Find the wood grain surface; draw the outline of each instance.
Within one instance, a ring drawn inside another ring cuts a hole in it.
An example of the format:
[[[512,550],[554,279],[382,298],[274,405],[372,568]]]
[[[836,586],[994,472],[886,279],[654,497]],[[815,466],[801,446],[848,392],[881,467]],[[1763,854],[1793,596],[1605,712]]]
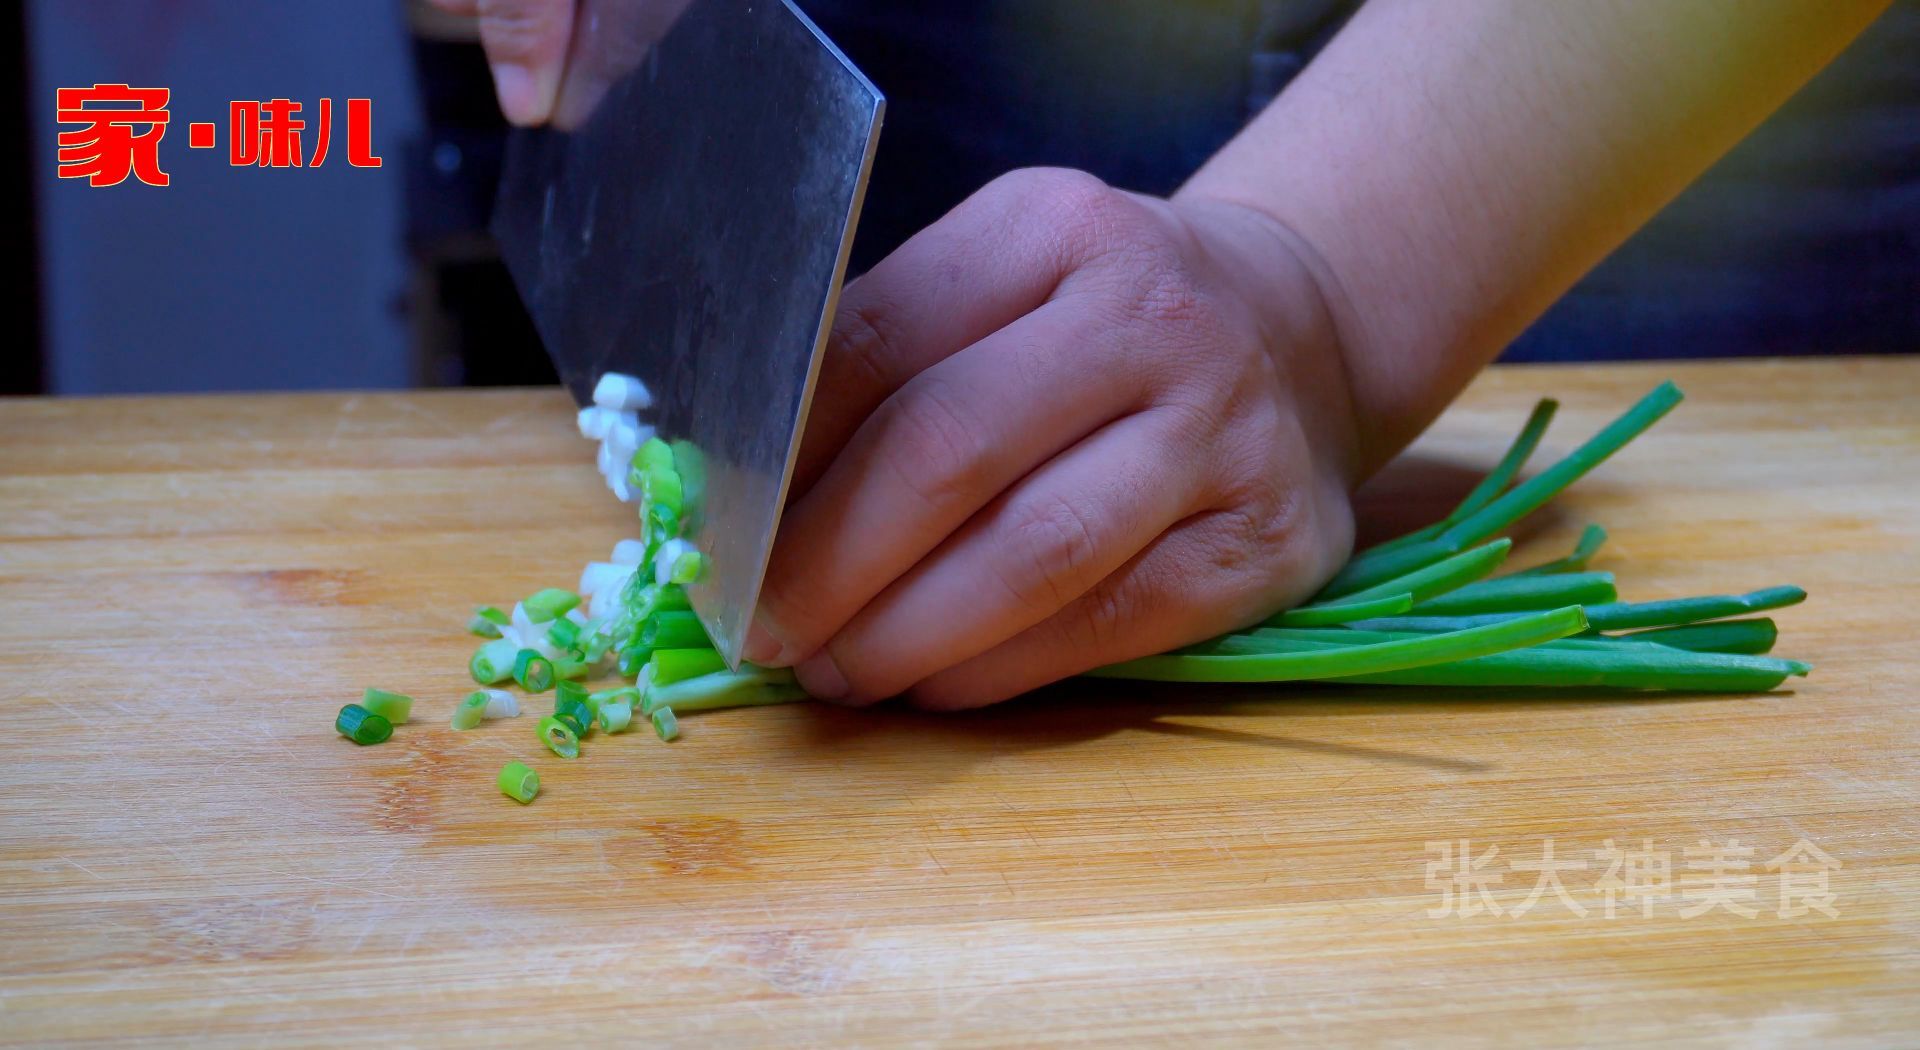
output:
[[[0,1042],[70,1046],[140,1038],[205,1047],[613,1042],[671,1045],[1101,1044],[1696,1045],[1920,1045],[1920,778],[1915,586],[1920,583],[1920,359],[1494,370],[1365,499],[1376,528],[1431,518],[1493,461],[1539,394],[1565,402],[1538,462],[1565,450],[1667,375],[1692,395],[1674,415],[1522,530],[1517,564],[1558,555],[1586,520],[1613,532],[1601,561],[1633,600],[1801,583],[1813,600],[1782,613],[1782,651],[1818,665],[1789,692],[1728,697],[1262,688],[1201,690],[1078,684],[977,714],[851,713],[814,705],[689,716],[682,741],[595,737],[575,764],[538,750],[530,717],[454,734],[445,722],[466,681],[468,607],[563,583],[627,532],[557,391],[0,402],[0,916]],[[386,745],[361,749],[333,735],[332,713],[373,684],[419,696],[418,718]],[[1606,840],[1671,859],[1671,893],[1603,915]],[[1447,914],[1445,843],[1466,839],[1500,913]],[[494,791],[495,770],[514,757],[538,767],[546,789],[525,809]],[[1782,887],[1811,892],[1825,876],[1833,914],[1780,915]],[[1803,840],[1829,858],[1783,876],[1765,864]],[[1567,897],[1542,887],[1537,868],[1549,838]],[[1750,847],[1722,879],[1687,865]]]

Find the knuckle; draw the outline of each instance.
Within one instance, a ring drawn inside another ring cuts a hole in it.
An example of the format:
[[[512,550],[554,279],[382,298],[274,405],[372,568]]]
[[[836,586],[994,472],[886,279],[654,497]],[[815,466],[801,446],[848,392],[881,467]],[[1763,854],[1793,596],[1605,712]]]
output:
[[[1011,512],[1014,518],[1003,534],[999,545],[1004,553],[1001,571],[1003,583],[1028,610],[1047,614],[1059,610],[1086,592],[1085,576],[1100,554],[1097,533],[1085,513],[1070,502],[1055,497],[1035,501]]]
[[[482,38],[489,57],[511,60],[532,58],[556,46],[556,40],[564,31],[570,10],[569,0],[478,0]]]
[[[939,513],[963,504],[975,495],[981,483],[987,458],[987,446],[970,411],[962,407],[963,402],[943,381],[925,374],[888,400],[876,414],[883,456],[900,481],[925,506]]]
[[[892,326],[885,309],[866,303],[843,304],[833,322],[830,344],[839,363],[854,374],[858,381],[880,390],[892,389],[893,378],[900,371],[899,339]]]
[[[1101,583],[1076,603],[1073,617],[1068,625],[1073,643],[1093,651],[1109,652],[1122,643],[1130,631],[1137,615],[1138,604],[1129,599],[1127,588],[1115,584]]]
[[[1027,168],[1007,174],[993,184],[999,192],[1012,195],[1020,213],[1051,226],[1069,254],[1085,258],[1100,255],[1122,240],[1133,224],[1138,205],[1094,175],[1082,171],[1060,168]]]

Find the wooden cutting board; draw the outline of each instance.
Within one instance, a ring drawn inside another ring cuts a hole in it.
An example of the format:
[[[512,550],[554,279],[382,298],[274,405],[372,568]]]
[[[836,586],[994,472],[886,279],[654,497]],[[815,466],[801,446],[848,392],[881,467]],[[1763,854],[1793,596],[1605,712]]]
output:
[[[444,725],[466,682],[468,608],[563,584],[627,532],[557,391],[0,402],[0,731],[10,743],[0,782],[0,1041],[30,1045],[143,1036],[201,1046],[563,1042],[853,1044],[1238,1043],[1888,1045],[1920,1042],[1920,645],[1920,359],[1493,370],[1368,497],[1373,522],[1431,518],[1493,460],[1541,393],[1566,404],[1540,455],[1557,455],[1669,374],[1690,391],[1689,403],[1522,532],[1518,562],[1556,556],[1589,519],[1614,535],[1600,562],[1635,600],[1798,582],[1813,600],[1781,614],[1782,650],[1818,666],[1790,691],[1738,698],[1387,691],[1313,687],[1205,691],[1081,685],[966,717],[800,706],[688,717],[684,739],[594,738],[576,764],[543,754],[527,718],[457,735]],[[419,719],[382,747],[359,748],[333,735],[332,713],[372,684],[419,696]],[[1607,842],[1671,864],[1672,886],[1641,878],[1651,915],[1621,888],[1614,917],[1604,915]],[[495,793],[494,771],[514,757],[540,768],[546,790],[526,809]],[[1488,886],[1470,916],[1445,892],[1462,839]],[[1549,839],[1557,871],[1564,898],[1538,872]]]

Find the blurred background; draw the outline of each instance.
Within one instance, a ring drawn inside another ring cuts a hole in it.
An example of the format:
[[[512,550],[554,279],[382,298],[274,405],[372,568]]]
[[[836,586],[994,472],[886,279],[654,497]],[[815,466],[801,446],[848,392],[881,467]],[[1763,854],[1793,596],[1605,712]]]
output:
[[[554,378],[487,233],[505,132],[472,24],[408,0],[265,4],[235,0],[27,0],[0,18],[5,137],[18,147],[0,173],[11,301],[0,392],[72,394],[547,383]],[[888,119],[852,267],[856,274],[999,172],[1036,163],[1082,167],[1130,189],[1168,192],[1287,83],[1351,12],[1351,0],[1111,0],[1096,6],[1080,0],[798,0],[889,96]],[[1596,272],[1508,352],[1509,360],[1914,352],[1920,338],[1920,0],[1900,0],[1839,62]],[[56,89],[119,82],[172,90],[161,160],[172,185],[95,187],[55,176]],[[320,168],[264,169],[229,165],[224,134],[230,100],[284,98],[303,102],[310,121],[317,99],[373,98],[373,168],[351,168],[338,153]],[[219,149],[188,149],[187,121],[220,123]]]

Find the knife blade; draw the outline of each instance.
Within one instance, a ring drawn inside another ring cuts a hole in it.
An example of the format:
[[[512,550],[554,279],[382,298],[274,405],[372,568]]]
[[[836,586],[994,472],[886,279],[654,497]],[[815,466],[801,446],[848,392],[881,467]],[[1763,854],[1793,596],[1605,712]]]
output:
[[[789,0],[692,0],[664,32],[654,24],[645,40],[631,38],[645,19],[601,18],[582,8],[567,82],[591,88],[561,92],[567,127],[522,129],[510,136],[493,224],[502,254],[564,384],[584,406],[602,373],[637,375],[655,396],[646,420],[681,453],[704,463],[704,496],[692,541],[707,555],[708,571],[687,593],[728,665],[737,666],[773,544],[871,168],[885,106],[883,95]],[[628,69],[595,64],[596,79],[575,77],[581,54],[634,56]]]

